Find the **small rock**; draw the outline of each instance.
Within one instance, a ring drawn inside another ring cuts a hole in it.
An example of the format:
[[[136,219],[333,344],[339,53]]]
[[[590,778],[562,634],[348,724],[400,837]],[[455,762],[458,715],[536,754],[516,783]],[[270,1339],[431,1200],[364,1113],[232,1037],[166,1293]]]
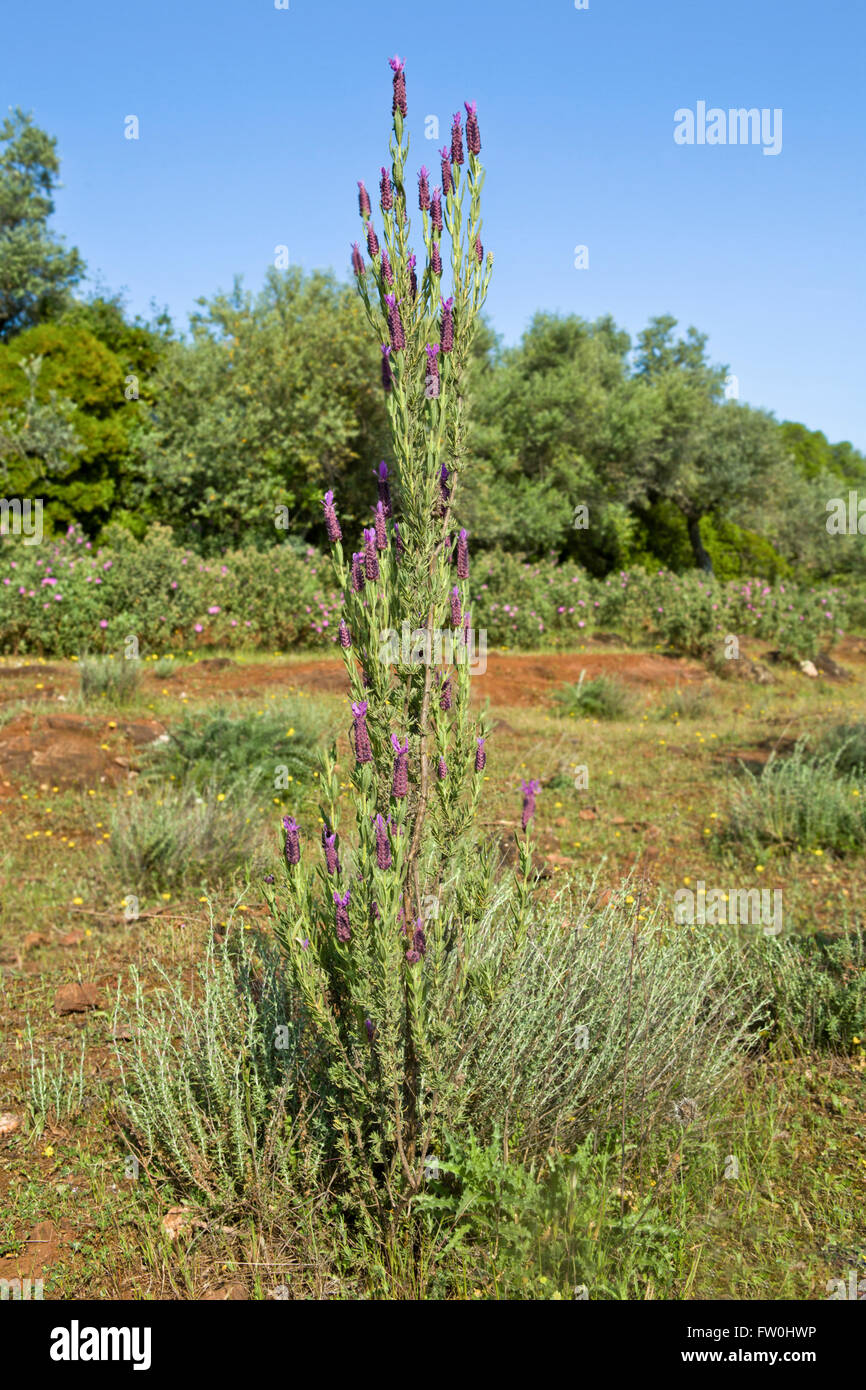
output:
[[[774,678],[768,667],[747,657],[743,657],[737,664],[737,672],[757,684],[774,684]]]
[[[111,1035],[114,1041],[132,1041],[138,1034],[138,1030],[129,1025],[119,1025],[113,1031]]]
[[[7,1136],[13,1134],[20,1128],[21,1121],[20,1117],[10,1112],[0,1113],[0,1136]]]
[[[228,1284],[222,1285],[211,1291],[202,1295],[202,1301],[244,1301],[249,1299],[249,1291],[240,1281],[235,1281]]]
[[[574,863],[573,859],[558,852],[552,852],[545,855],[546,862],[559,868],[572,867]]]
[[[846,681],[853,679],[852,673],[841,666],[826,652],[820,652],[815,659],[815,664],[819,672],[833,680]]]
[[[195,1217],[189,1209],[182,1207],[172,1207],[163,1218],[161,1224],[162,1229],[171,1241],[176,1241],[178,1237],[188,1235],[194,1227],[201,1227],[204,1223]]]
[[[126,721],[122,726],[122,731],[129,740],[136,746],[144,746],[168,742],[169,737],[165,728],[159,721],[153,720]]]
[[[817,668],[813,662],[809,660],[800,661],[800,669],[805,676],[812,678],[817,678],[818,674]]]
[[[78,1013],[85,1013],[98,1007],[100,1002],[96,985],[74,982],[59,987],[55,995],[55,1007],[60,1016]]]

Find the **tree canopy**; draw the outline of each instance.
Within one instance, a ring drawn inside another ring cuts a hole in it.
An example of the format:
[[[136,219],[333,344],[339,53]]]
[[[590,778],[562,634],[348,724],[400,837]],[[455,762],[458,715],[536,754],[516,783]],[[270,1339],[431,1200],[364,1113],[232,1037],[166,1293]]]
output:
[[[0,126],[0,486],[6,493],[44,497],[48,529],[76,521],[97,538],[113,522],[140,536],[153,523],[170,525],[178,541],[212,554],[232,545],[319,542],[323,539],[322,493],[338,492],[342,519],[351,530],[369,522],[370,474],[387,453],[388,430],[378,354],[368,341],[355,293],[329,273],[269,269],[257,294],[235,279],[230,291],[200,298],[186,333],[178,333],[165,310],[131,319],[121,296],[101,288],[81,297],[84,261],[49,228],[60,169],[56,141],[18,109]],[[481,546],[573,559],[597,575],[627,565],[713,568],[726,578],[740,573],[839,575],[866,567],[858,537],[827,535],[827,500],[866,486],[866,458],[847,442],[831,444],[823,433],[727,398],[727,367],[710,359],[707,334],[657,315],[632,339],[608,316],[595,320],[538,312],[517,344],[506,349],[486,322],[479,321],[467,378],[468,458],[458,520]]]
[[[61,238],[49,229],[48,223],[54,211],[53,191],[58,187],[60,163],[55,139],[33,124],[32,117],[17,107],[0,125],[0,341],[55,314],[68,301],[71,289],[81,281],[86,267],[77,249],[65,247]]]

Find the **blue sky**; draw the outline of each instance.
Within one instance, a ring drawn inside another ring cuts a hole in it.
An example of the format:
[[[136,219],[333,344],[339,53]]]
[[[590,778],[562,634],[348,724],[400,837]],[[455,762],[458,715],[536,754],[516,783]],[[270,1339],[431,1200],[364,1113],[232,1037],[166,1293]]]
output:
[[[32,110],[38,123],[58,136],[64,174],[54,222],[111,290],[125,288],[133,312],[166,303],[181,327],[198,296],[229,287],[236,272],[255,289],[281,243],[304,269],[327,268],[347,277],[350,242],[357,236],[356,179],[372,184],[387,156],[391,53],[406,57],[412,168],[435,165],[452,116],[465,99],[477,100],[486,168],[484,240],[497,257],[488,308],[493,327],[514,343],[536,309],[594,317],[608,312],[634,336],[652,314],[669,313],[709,334],[711,355],[737,376],[741,398],[866,449],[863,333],[866,124],[861,97],[866,8],[852,0],[729,0],[716,5],[688,0],[591,0],[583,11],[570,0],[366,0],[290,0],[286,11],[269,0],[145,0],[135,7],[91,0],[79,5],[44,0],[15,7],[4,16],[0,103]],[[774,157],[751,145],[677,145],[673,113],[701,101],[712,107],[782,108],[782,150]],[[441,139],[425,140],[424,117],[439,116]],[[139,116],[140,140],[124,139],[124,117]],[[589,269],[574,269],[576,245],[589,248]]]

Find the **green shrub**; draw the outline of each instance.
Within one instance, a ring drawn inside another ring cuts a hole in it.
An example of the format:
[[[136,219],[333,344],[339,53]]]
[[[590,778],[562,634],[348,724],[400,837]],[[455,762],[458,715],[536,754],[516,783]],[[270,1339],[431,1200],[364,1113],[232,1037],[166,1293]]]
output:
[[[657,718],[664,720],[678,720],[705,719],[712,708],[712,694],[705,686],[686,685],[684,688],[677,685],[673,693],[667,696],[657,709]]]
[[[96,550],[77,528],[38,547],[23,546],[17,537],[0,536],[0,651],[61,655],[117,649],[135,635],[142,655],[209,647],[328,645],[336,627],[340,593],[325,586],[322,557],[310,547],[299,551],[288,543],[265,551],[248,549],[207,560],[176,545],[169,527],[154,524],[140,542],[116,523],[106,528],[106,544]]]
[[[193,991],[180,975],[171,977],[157,965],[159,988],[146,990],[136,968],[132,970],[133,995],[118,1000],[115,1017],[116,1050],[122,1078],[123,1106],[134,1150],[156,1165],[180,1190],[221,1211],[265,1198],[276,1184],[282,1190],[298,1182],[305,1163],[312,1172],[317,1151],[315,1097],[308,1116],[300,1108],[300,1032],[274,952],[265,943],[245,941],[243,932],[230,931],[221,945],[210,939]]]
[[[670,1284],[675,1267],[674,1228],[664,1223],[652,1203],[634,1210],[627,1194],[625,1203],[620,1199],[619,1154],[598,1147],[592,1134],[570,1154],[550,1153],[532,1165],[511,1160],[501,1134],[481,1145],[471,1133],[466,1140],[446,1136],[434,1176],[417,1202],[439,1262],[459,1253],[471,1279],[479,1281],[487,1294],[502,1299],[624,1299],[641,1297],[649,1280],[662,1289]]]
[[[753,982],[755,996],[769,1000],[770,1038],[786,1051],[805,1055],[816,1049],[849,1052],[855,1040],[866,1036],[866,935],[858,925],[839,936],[772,937],[760,934],[744,946],[743,967]]]
[[[423,1009],[428,1031],[423,1049],[425,1101],[416,1154],[440,1153],[444,1136],[474,1133],[481,1145],[492,1143],[497,1131],[507,1135],[512,1154],[527,1162],[558,1146],[567,1150],[625,1116],[647,1128],[672,1119],[675,1102],[685,1098],[703,1107],[730,1071],[735,1056],[756,1037],[763,1012],[738,968],[734,944],[714,935],[660,931],[664,916],[654,914],[640,929],[626,904],[592,910],[593,894],[560,897],[530,910],[526,934],[515,937],[509,925],[519,909],[519,887],[507,881],[495,890],[492,866],[485,883],[482,869],[444,883],[437,912],[428,922]],[[343,1133],[372,1147],[372,1172],[380,1171],[379,1146],[392,1127],[382,992],[372,983],[365,1012],[342,1005],[339,1033],[316,1026],[322,1078],[331,1081],[336,1158]],[[301,931],[295,908],[277,908],[279,936],[298,941]],[[359,928],[352,942],[353,967],[365,979],[368,929]],[[350,1058],[352,1085],[342,1073]]]
[[[163,779],[170,778],[201,791],[213,783],[224,793],[240,781],[248,795],[253,793],[258,800],[274,798],[275,790],[286,789],[294,782],[311,783],[316,759],[317,732],[310,719],[309,705],[288,704],[281,710],[270,709],[265,713],[230,713],[225,710],[207,719],[185,713],[183,722],[169,730],[169,742],[151,750],[146,775]]]
[[[732,786],[727,821],[723,829],[723,840],[754,849],[768,847],[787,852],[792,850],[827,849],[843,855],[866,847],[866,783],[861,775],[840,773],[839,762],[845,746],[833,754],[809,754],[805,741],[801,740],[789,757],[771,756],[758,777],[747,774]]]
[[[817,752],[819,757],[824,756],[832,759],[835,772],[842,776],[856,775],[862,780],[866,775],[866,721],[838,724],[823,733],[817,742]]]
[[[626,717],[634,707],[634,700],[631,692],[615,679],[604,675],[584,681],[584,671],[577,682],[565,686],[553,697],[565,715],[610,720]]]
[[[573,1147],[592,1129],[601,1132],[617,1118],[639,1119],[646,1129],[673,1114],[674,1102],[686,1098],[701,1107],[728,1073],[737,1050],[752,1038],[761,1015],[760,1005],[738,974],[735,947],[720,935],[664,931],[665,910],[662,904],[640,926],[624,902],[593,911],[591,895],[571,890],[539,908],[532,927],[512,966],[507,965],[501,930],[497,929],[508,899],[498,896],[475,933],[465,971],[474,984],[454,1022],[451,1046],[463,1080],[452,1111],[486,1143],[497,1126],[508,1135],[514,1153],[542,1155],[551,1146]]]
[[[192,787],[177,788],[169,787],[123,800],[111,815],[109,846],[112,864],[124,888],[135,895],[178,888],[183,885],[224,883],[251,858],[256,870],[255,831],[250,814],[250,794],[238,783],[226,794],[212,783],[197,793]]]
[[[85,1102],[85,1076],[84,1065],[86,1045],[82,1042],[76,1065],[67,1067],[65,1057],[48,1059],[43,1048],[37,1061],[32,1030],[28,1020],[26,1039],[29,1049],[30,1072],[28,1092],[28,1107],[32,1126],[36,1134],[41,1134],[47,1124],[64,1125],[81,1112]]]
[[[60,656],[117,649],[133,634],[143,654],[218,648],[331,647],[343,608],[340,586],[329,576],[327,559],[314,548],[288,542],[265,551],[249,547],[208,559],[177,545],[168,526],[153,525],[140,542],[115,522],[105,529],[105,543],[96,550],[78,529],[31,548],[12,535],[0,537],[0,651]],[[703,659],[730,634],[773,642],[786,661],[812,658],[836,638],[849,609],[855,627],[864,603],[835,586],[820,591],[780,580],[775,586],[754,578],[723,583],[698,572],[633,569],[595,579],[571,562],[557,563],[555,556],[533,561],[493,549],[477,557],[471,607],[472,627],[487,632],[488,644],[522,648],[576,648],[597,628],[614,629],[632,644],[656,645]]]
[[[78,664],[81,701],[103,700],[114,704],[123,704],[132,700],[136,694],[139,686],[141,671],[139,661],[114,655],[103,657],[81,657]]]

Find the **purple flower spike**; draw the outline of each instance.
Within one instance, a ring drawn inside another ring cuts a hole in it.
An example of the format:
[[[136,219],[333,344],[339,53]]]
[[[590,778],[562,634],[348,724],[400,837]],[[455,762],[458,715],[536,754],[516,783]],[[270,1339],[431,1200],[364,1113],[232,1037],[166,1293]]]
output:
[[[534,779],[528,782],[521,779],[523,794],[523,805],[521,825],[525,831],[528,826],[529,822],[536,812],[535,796],[541,784]]]
[[[443,222],[441,202],[441,191],[438,187],[434,189],[430,205],[431,213],[431,224],[433,228],[441,233],[444,225]]]
[[[440,709],[445,712],[451,709],[452,703],[452,685],[451,678],[449,677],[443,682],[440,698]]]
[[[381,460],[376,471],[376,475],[379,501],[383,504],[385,518],[392,516],[392,510],[389,486],[388,481],[388,468],[385,460]]]
[[[405,552],[405,547],[399,529],[399,524],[395,522],[394,526],[395,544],[395,557],[399,560]]]
[[[324,844],[326,867],[328,874],[332,875],[340,873],[340,866],[339,859],[336,847],[336,834],[335,833],[325,837]]]
[[[352,268],[357,277],[362,277],[365,273],[365,265],[360,250],[359,245],[356,241],[352,248]]]
[[[413,935],[411,948],[406,951],[406,959],[409,964],[415,964],[419,962],[426,953],[426,940],[423,928],[422,918],[418,918],[417,922]]]
[[[455,165],[462,165],[464,162],[464,156],[461,123],[461,116],[459,112],[454,114],[451,135],[451,162]]]
[[[393,273],[387,251],[383,251],[381,259],[381,271],[384,282],[393,287],[394,281]]]
[[[335,891],[333,897],[336,911],[335,916],[336,935],[339,942],[346,943],[350,940],[351,934],[348,913],[348,909],[350,898],[350,890],[348,887],[342,896]]]
[[[405,119],[407,113],[407,102],[404,70],[405,66],[405,60],[401,61],[397,55],[388,61],[394,73],[393,86],[392,116],[399,111]]]
[[[419,194],[419,209],[424,212],[430,208],[429,172],[425,166],[421,166],[418,174]]]
[[[444,516],[449,503],[451,490],[449,484],[449,471],[446,465],[442,464],[440,471],[440,515]]]
[[[405,335],[398,305],[393,294],[385,295],[385,301],[388,308],[388,322],[392,348],[395,352],[403,350],[406,345]]]
[[[462,620],[462,613],[460,593],[458,588],[455,584],[452,588],[450,596],[451,618],[452,627],[456,629],[460,627]]]
[[[373,1021],[369,1017],[364,1020],[365,1029],[369,1040],[373,1041],[376,1031]]]
[[[364,528],[364,564],[365,576],[368,581],[374,582],[378,580],[380,573],[376,549],[376,528]]]
[[[382,360],[382,383],[385,391],[390,392],[393,385],[393,375],[390,363],[390,355],[392,350],[390,344],[381,344]]]
[[[345,619],[341,618],[339,628],[339,645],[345,650],[351,649],[352,644],[350,631],[345,621]]]
[[[368,223],[367,228],[367,246],[370,257],[375,258],[379,253],[379,244],[377,236],[373,227],[372,223]]]
[[[416,257],[414,253],[408,257],[408,263],[410,275],[410,289],[413,300],[417,299],[418,287],[416,268]]]
[[[462,632],[461,636],[463,646],[468,644],[471,620],[471,616],[468,610],[463,617]]]
[[[477,117],[477,104],[464,102],[467,115],[466,122],[466,136],[467,146],[471,154],[476,156],[480,154],[481,148],[480,132]]]
[[[366,723],[368,704],[366,700],[361,702],[352,704],[353,723],[353,735],[356,761],[359,765],[373,761],[373,755]]]
[[[386,823],[381,814],[377,814],[375,820],[376,852],[377,865],[380,870],[386,870],[391,867],[392,859],[389,837]]]
[[[442,311],[440,328],[441,336],[441,348],[443,353],[453,351],[454,334],[453,313],[453,296],[447,299],[440,298]]]
[[[376,549],[381,552],[387,549],[387,539],[385,519],[385,510],[383,502],[379,501],[377,505],[375,519],[375,537]]]
[[[342,540],[342,534],[334,504],[334,496],[333,491],[329,489],[324,496],[323,503],[326,528],[328,538],[331,544]]]
[[[483,246],[479,236],[475,243],[475,250],[476,258],[479,264],[483,264],[484,254]]]
[[[440,393],[440,381],[438,363],[439,344],[433,345],[427,344],[425,349],[428,359],[426,385],[426,393],[429,398],[437,398]]]
[[[351,585],[352,591],[357,593],[364,587],[365,581],[365,576],[362,562],[364,558],[363,554],[355,552],[352,557],[351,578]]]
[[[299,864],[300,858],[300,850],[299,827],[294,818],[287,816],[282,820],[285,834],[285,841],[284,848],[286,863],[291,866]]]
[[[434,240],[432,244],[430,265],[432,274],[436,276],[441,276],[442,272],[442,266],[439,243]]]
[[[402,746],[396,735],[391,735],[391,742],[396,754],[393,773],[392,794],[397,799],[405,798],[408,793],[408,738]]]
[[[453,185],[451,173],[450,156],[450,152],[446,146],[440,152],[441,164],[442,191],[446,197],[451,192]]]
[[[438,760],[437,775],[439,780],[442,781],[446,780],[447,776],[447,765],[444,757],[440,756]]]
[[[459,578],[465,580],[469,579],[469,562],[467,536],[465,527],[459,533],[457,549],[457,573]]]
[[[381,167],[380,192],[380,199],[382,210],[387,211],[393,207],[393,189],[391,183],[390,176],[386,167]]]
[[[363,181],[358,181],[359,197],[359,208],[360,214],[366,222],[371,216],[371,205],[369,197]]]
[[[486,763],[485,739],[477,736],[476,741],[477,745],[475,759],[474,769],[477,774],[484,770]]]

